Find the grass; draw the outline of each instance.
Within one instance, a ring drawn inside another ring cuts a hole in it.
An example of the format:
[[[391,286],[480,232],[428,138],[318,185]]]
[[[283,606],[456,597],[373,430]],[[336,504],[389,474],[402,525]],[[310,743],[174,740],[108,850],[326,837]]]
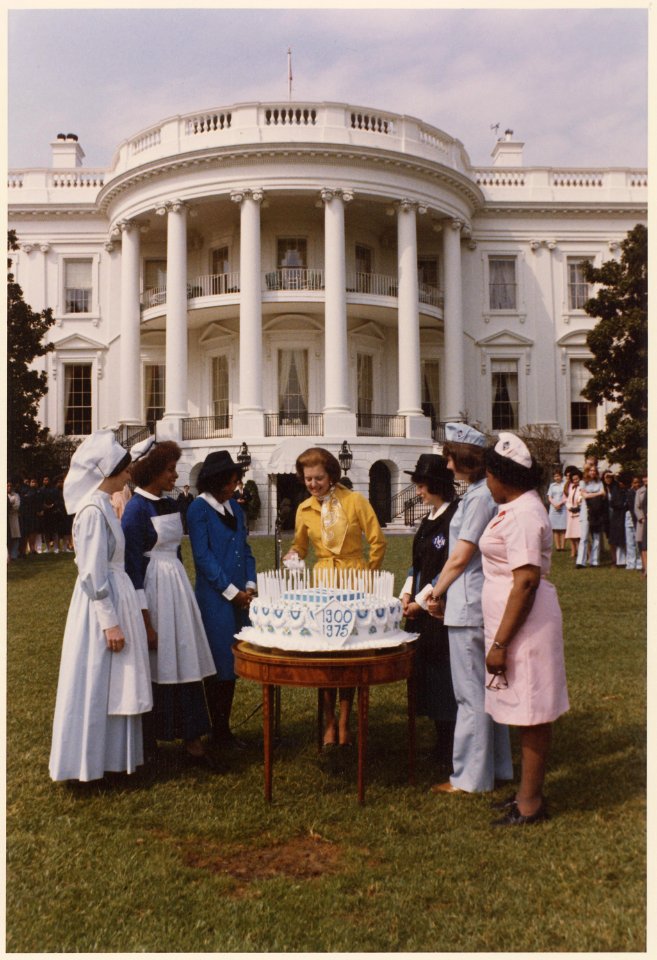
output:
[[[333,769],[315,752],[314,690],[282,690],[282,737],[274,764],[274,803],[263,802],[260,689],[248,681],[239,681],[233,718],[252,747],[231,762],[227,773],[215,777],[183,767],[173,746],[168,765],[157,772],[144,771],[109,787],[52,784],[47,768],[62,631],[76,572],[71,556],[39,556],[11,565],[8,572],[7,952],[539,952],[626,952],[646,950],[646,902],[645,753],[646,697],[645,580],[636,573],[610,569],[574,571],[566,555],[556,554],[553,571],[563,610],[571,710],[556,723],[547,792],[553,817],[546,825],[498,834],[490,829],[489,797],[436,797],[427,791],[437,776],[429,754],[434,741],[428,720],[418,720],[417,785],[405,781],[405,685],[371,688],[366,805],[357,806],[354,761]],[[390,537],[385,569],[395,570],[399,586],[410,556],[410,538]],[[273,567],[272,538],[253,538],[260,570]]]

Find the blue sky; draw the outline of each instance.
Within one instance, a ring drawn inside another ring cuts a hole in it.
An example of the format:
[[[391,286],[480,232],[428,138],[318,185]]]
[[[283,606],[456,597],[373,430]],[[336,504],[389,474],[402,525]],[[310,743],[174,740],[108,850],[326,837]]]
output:
[[[390,9],[234,9],[218,7],[210,9],[17,9],[9,11],[8,123],[10,168],[48,166],[50,161],[49,143],[60,132],[77,132],[86,155],[85,167],[108,167],[118,143],[157,121],[178,114],[254,100],[287,101],[287,48],[292,47],[293,99],[344,102],[415,116],[462,140],[474,165],[488,165],[495,138],[492,123],[511,129],[526,144],[524,158],[527,165],[592,166],[645,166],[647,162],[648,14],[646,9]]]

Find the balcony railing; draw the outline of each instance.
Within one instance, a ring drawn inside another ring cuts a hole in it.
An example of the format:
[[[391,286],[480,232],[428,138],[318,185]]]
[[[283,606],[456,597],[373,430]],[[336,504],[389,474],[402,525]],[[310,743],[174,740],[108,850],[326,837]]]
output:
[[[213,296],[240,293],[240,276],[239,272],[231,272],[229,273],[209,275],[196,277],[189,286],[188,295],[191,298]]]
[[[200,440],[223,437],[232,437],[232,417],[227,415],[221,415],[217,416],[208,416],[182,419],[182,440]]]
[[[288,417],[280,414],[265,414],[265,436],[322,436],[324,431],[323,414],[319,413],[308,413],[295,418]]]
[[[357,435],[362,436],[391,437],[405,437],[405,420],[404,416],[375,414],[357,413]]]
[[[264,275],[265,289],[274,291],[281,290],[324,290],[324,269],[288,267],[266,272]]]
[[[347,275],[347,293],[356,293],[369,294],[377,296],[382,296],[397,297],[398,293],[398,282],[397,278],[390,276],[364,272],[358,272]]]
[[[323,268],[282,268],[263,273],[262,292],[277,291],[323,291],[325,287],[325,274]],[[235,271],[227,273],[197,276],[187,284],[187,299],[237,294],[241,292],[240,272]],[[359,272],[348,276],[346,288],[347,292],[372,296],[398,297],[398,279],[392,276]],[[439,307],[443,305],[443,294],[438,288],[425,284],[420,284],[418,290],[419,303]],[[142,306],[146,309],[166,304],[166,285],[145,289],[142,298]]]

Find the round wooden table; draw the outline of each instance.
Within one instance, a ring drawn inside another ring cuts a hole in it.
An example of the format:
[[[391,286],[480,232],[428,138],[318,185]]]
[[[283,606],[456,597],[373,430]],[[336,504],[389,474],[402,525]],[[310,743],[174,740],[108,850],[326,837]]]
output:
[[[272,765],[274,689],[279,686],[318,687],[318,750],[322,750],[322,688],[356,687],[358,692],[358,802],[364,804],[364,775],[367,747],[369,692],[370,686],[407,680],[408,779],[414,784],[415,766],[415,687],[413,674],[414,642],[403,643],[398,647],[369,651],[314,653],[293,652],[255,646],[245,641],[238,641],[233,647],[236,674],[241,678],[261,683],[263,692],[263,723],[265,800],[272,802]]]

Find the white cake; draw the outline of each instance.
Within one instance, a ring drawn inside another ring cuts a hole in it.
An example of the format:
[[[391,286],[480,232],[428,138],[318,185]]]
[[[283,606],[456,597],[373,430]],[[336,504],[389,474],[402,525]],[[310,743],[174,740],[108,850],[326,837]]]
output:
[[[415,639],[416,635],[401,630],[402,604],[393,594],[394,577],[391,573],[366,571],[318,571],[311,585],[308,573],[285,572],[258,574],[258,596],[252,600],[249,613],[251,624],[238,634],[238,638],[260,646],[288,650],[311,651],[354,650],[397,646]]]

